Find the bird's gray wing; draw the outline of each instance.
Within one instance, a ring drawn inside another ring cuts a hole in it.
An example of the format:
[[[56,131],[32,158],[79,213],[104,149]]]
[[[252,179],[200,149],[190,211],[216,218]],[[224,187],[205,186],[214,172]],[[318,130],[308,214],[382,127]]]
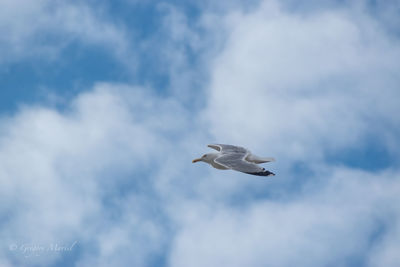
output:
[[[214,160],[215,162],[224,166],[231,169],[249,174],[261,176],[263,176],[276,175],[271,172],[270,172],[259,166],[254,163],[249,162],[244,159],[246,157],[247,153],[233,153],[229,154],[224,154]]]
[[[223,144],[210,144],[207,146],[221,152],[222,153],[248,153],[251,151],[249,151],[245,148],[238,146]]]

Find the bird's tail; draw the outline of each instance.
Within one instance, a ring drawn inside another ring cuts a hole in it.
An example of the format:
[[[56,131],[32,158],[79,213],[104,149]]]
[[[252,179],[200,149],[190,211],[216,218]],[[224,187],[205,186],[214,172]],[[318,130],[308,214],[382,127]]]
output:
[[[252,162],[257,164],[270,162],[275,161],[275,159],[271,157],[259,157],[255,155],[249,154],[246,158],[247,161]]]

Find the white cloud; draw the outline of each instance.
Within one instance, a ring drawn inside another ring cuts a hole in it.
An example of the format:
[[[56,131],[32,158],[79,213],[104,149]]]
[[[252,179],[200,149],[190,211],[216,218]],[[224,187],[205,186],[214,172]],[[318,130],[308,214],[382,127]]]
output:
[[[397,40],[369,15],[351,7],[305,13],[284,10],[274,1],[265,1],[256,11],[228,13],[223,26],[228,35],[225,46],[213,62],[207,102],[203,119],[209,123],[212,138],[230,143],[247,145],[259,154],[273,155],[279,160],[270,167],[280,170],[278,180],[262,183],[254,180],[240,181],[238,186],[228,186],[229,182],[215,190],[224,196],[191,202],[179,209],[180,214],[173,213],[181,223],[182,231],[177,234],[170,260],[170,266],[293,266],[350,265],[359,262],[373,266],[379,262],[395,265],[398,261],[393,252],[397,250],[398,234],[398,210],[392,203],[398,203],[400,173],[396,169],[372,173],[340,168],[333,162],[326,161],[327,155],[347,153],[346,149],[357,147],[381,146],[396,158],[400,144],[397,140],[399,122],[398,87],[400,80],[395,74],[400,67],[400,53]],[[232,206],[235,197],[246,194],[245,189],[253,193],[262,191],[266,199],[247,201]],[[312,174],[296,173],[294,162],[303,162]],[[203,186],[199,195],[214,195],[213,187]],[[385,231],[379,234],[379,220],[384,225]],[[294,183],[298,184],[298,192],[289,189]],[[371,241],[375,233],[380,238]],[[205,183],[216,182],[210,178]]]
[[[171,259],[170,266],[219,266],[223,265],[236,266],[317,266],[328,265],[351,266],[351,262],[368,261],[368,257],[374,257],[375,253],[370,253],[370,240],[379,222],[392,231],[392,220],[396,221],[400,218],[398,213],[387,217],[387,212],[393,212],[393,205],[399,201],[400,184],[397,172],[395,180],[391,172],[383,173],[377,176],[364,172],[345,169],[332,169],[332,176],[326,176],[326,185],[318,187],[318,191],[309,191],[291,201],[279,200],[268,200],[256,201],[243,209],[232,208],[228,206],[216,207],[208,206],[205,210],[195,206],[187,207],[199,211],[197,216],[188,216],[182,230],[178,234],[175,241],[175,247]],[[392,242],[389,252],[397,249],[397,245]],[[393,235],[388,233],[388,237]]]
[[[40,57],[51,59],[58,56],[62,48],[74,41],[77,40],[86,44],[106,46],[113,54],[121,59],[128,56],[129,39],[122,25],[116,25],[112,23],[100,12],[101,8],[94,8],[82,3],[71,3],[67,1],[59,1],[55,2],[46,0],[32,1],[27,0],[19,1],[11,1],[7,0],[2,2],[2,8],[0,11],[0,47],[2,51],[2,56],[0,62],[9,61],[16,61],[28,57]]]
[[[257,11],[250,13],[237,13],[227,16],[225,23],[229,36],[222,54],[215,60],[209,92],[209,101],[207,118],[211,123],[212,131],[216,137],[232,142],[253,145],[262,143],[274,153],[285,153],[287,157],[319,159],[327,149],[340,149],[351,146],[364,138],[366,133],[382,135],[381,128],[375,125],[380,122],[398,126],[399,121],[395,114],[400,111],[396,101],[398,94],[397,86],[399,79],[394,73],[399,69],[400,53],[397,43],[367,16],[352,17],[352,10],[339,10],[327,11],[305,15],[284,12],[272,1],[267,1]],[[282,142],[286,147],[285,152],[280,152]]]
[[[159,250],[164,233],[160,232],[162,224],[154,222],[152,217],[155,213],[147,210],[152,204],[155,208],[162,209],[151,201],[154,181],[150,174],[161,164],[164,157],[170,157],[166,136],[185,131],[186,119],[184,115],[176,117],[176,114],[183,114],[180,105],[172,99],[161,99],[143,89],[111,84],[99,84],[93,92],[80,94],[64,112],[42,107],[27,107],[11,118],[5,118],[1,128],[0,145],[1,213],[5,216],[1,233],[4,244],[11,245],[35,244],[44,246],[55,243],[67,244],[77,241],[77,248],[84,250],[82,262],[103,261],[120,265],[134,254],[135,261],[140,265],[153,252]],[[20,250],[12,251],[2,250],[3,257],[19,264],[26,262],[41,264],[51,263],[62,255],[55,253],[26,258]],[[91,243],[95,245],[93,252],[85,246]],[[128,190],[126,200],[123,194],[124,189]],[[152,243],[147,245],[143,244],[141,240]],[[120,252],[125,257],[119,258]]]

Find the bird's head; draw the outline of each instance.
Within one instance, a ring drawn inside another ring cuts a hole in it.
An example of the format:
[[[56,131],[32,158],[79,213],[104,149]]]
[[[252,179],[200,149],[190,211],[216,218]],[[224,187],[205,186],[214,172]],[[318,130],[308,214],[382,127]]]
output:
[[[192,163],[195,163],[201,161],[206,162],[210,162],[212,159],[212,153],[208,153],[210,154],[205,154],[201,157],[193,160]]]

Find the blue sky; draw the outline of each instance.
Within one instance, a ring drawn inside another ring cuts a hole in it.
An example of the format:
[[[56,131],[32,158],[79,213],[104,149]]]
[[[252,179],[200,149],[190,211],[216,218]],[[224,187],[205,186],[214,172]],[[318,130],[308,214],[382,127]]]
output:
[[[1,266],[315,266],[399,266],[400,232],[400,140],[400,91],[400,40],[399,1],[355,1],[350,4],[343,1],[238,1],[139,1],[135,0],[103,1],[6,1],[1,2],[0,15],[0,203]],[[278,175],[273,178],[263,179],[230,171],[219,171],[202,164],[192,164],[191,160],[207,152],[209,143],[227,143],[245,146],[258,155],[275,157],[277,161],[264,166]]]

